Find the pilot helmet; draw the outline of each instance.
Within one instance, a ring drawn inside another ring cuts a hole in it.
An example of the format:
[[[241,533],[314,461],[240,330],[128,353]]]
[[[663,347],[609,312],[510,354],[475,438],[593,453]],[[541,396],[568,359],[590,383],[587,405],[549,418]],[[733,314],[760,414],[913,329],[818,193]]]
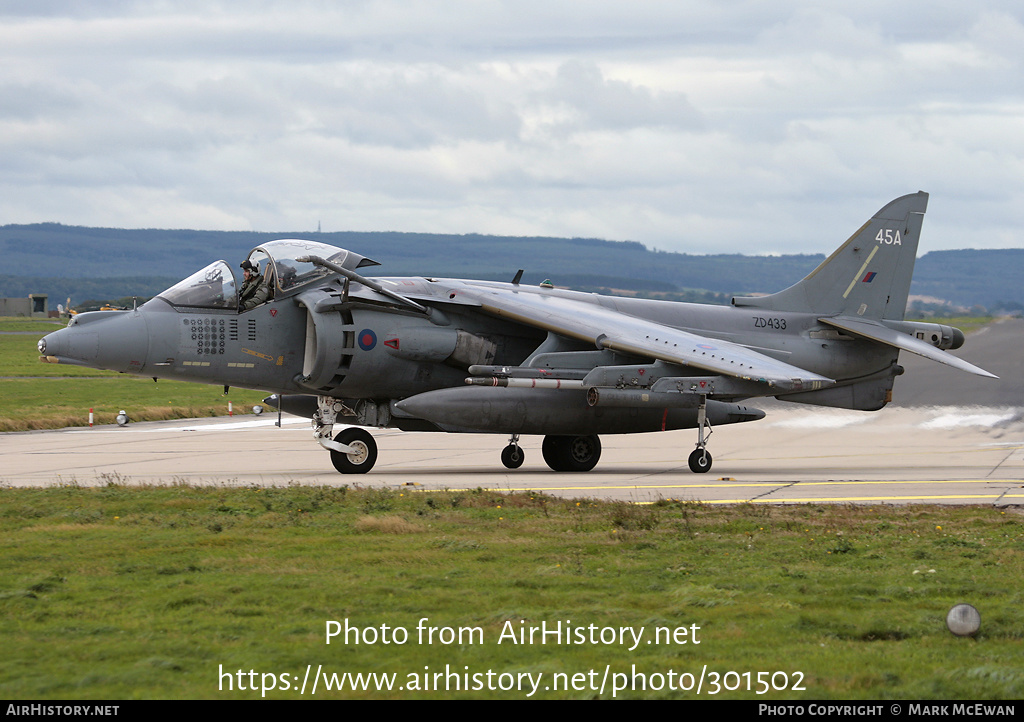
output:
[[[258,264],[254,264],[248,260],[244,260],[239,266],[244,270],[248,270],[254,274],[259,274],[259,269]]]

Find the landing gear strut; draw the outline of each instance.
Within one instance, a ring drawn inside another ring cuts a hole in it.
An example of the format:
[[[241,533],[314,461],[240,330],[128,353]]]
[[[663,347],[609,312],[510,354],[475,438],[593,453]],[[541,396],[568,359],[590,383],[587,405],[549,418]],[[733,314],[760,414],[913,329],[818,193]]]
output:
[[[701,401],[698,407],[698,436],[697,447],[690,455],[688,459],[689,468],[695,473],[704,473],[710,470],[712,463],[712,456],[706,450],[707,439],[711,435],[712,431],[710,424],[707,420],[706,407],[707,395],[701,397]]]
[[[512,434],[508,445],[501,451],[501,459],[504,466],[509,469],[515,469],[521,467],[524,461],[525,455],[518,443],[519,439],[519,434]]]

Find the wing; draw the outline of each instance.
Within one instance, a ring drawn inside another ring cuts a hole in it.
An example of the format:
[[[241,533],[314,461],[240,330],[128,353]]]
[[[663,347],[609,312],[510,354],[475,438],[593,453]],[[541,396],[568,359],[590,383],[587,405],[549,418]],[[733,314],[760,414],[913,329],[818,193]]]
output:
[[[887,327],[877,322],[846,317],[823,317],[818,320],[842,330],[925,357],[980,376],[994,378],[998,377],[964,360],[943,351],[922,340]]]
[[[833,384],[833,380],[783,362],[734,343],[708,338],[597,305],[554,294],[544,294],[525,289],[515,290],[507,288],[465,285],[459,292],[480,304],[481,310],[489,314],[594,344],[596,348],[602,348],[642,357],[647,357],[741,379],[764,383],[785,390],[810,390]]]

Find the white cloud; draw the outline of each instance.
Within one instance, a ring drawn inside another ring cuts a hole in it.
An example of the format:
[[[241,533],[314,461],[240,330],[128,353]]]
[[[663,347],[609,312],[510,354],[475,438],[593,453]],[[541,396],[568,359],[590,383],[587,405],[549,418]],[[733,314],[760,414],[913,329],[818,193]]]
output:
[[[978,4],[797,2],[675,3],[457,1],[440,5],[397,0],[350,2],[36,2],[6,2],[0,12],[0,222],[56,221],[89,225],[288,229],[312,228],[429,231],[548,234],[638,240],[660,248],[698,252],[827,252],[888,199],[923,188],[934,193],[922,251],[943,247],[1020,246],[1021,199],[1024,26],[1017,4],[995,0]]]

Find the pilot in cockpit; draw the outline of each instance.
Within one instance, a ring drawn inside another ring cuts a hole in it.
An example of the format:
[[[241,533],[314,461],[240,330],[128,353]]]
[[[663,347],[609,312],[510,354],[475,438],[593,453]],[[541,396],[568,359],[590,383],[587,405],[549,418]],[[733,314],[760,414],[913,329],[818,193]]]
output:
[[[260,274],[258,265],[246,260],[241,265],[243,272],[244,281],[240,291],[239,306],[240,311],[251,309],[265,302],[268,295],[268,288]]]

